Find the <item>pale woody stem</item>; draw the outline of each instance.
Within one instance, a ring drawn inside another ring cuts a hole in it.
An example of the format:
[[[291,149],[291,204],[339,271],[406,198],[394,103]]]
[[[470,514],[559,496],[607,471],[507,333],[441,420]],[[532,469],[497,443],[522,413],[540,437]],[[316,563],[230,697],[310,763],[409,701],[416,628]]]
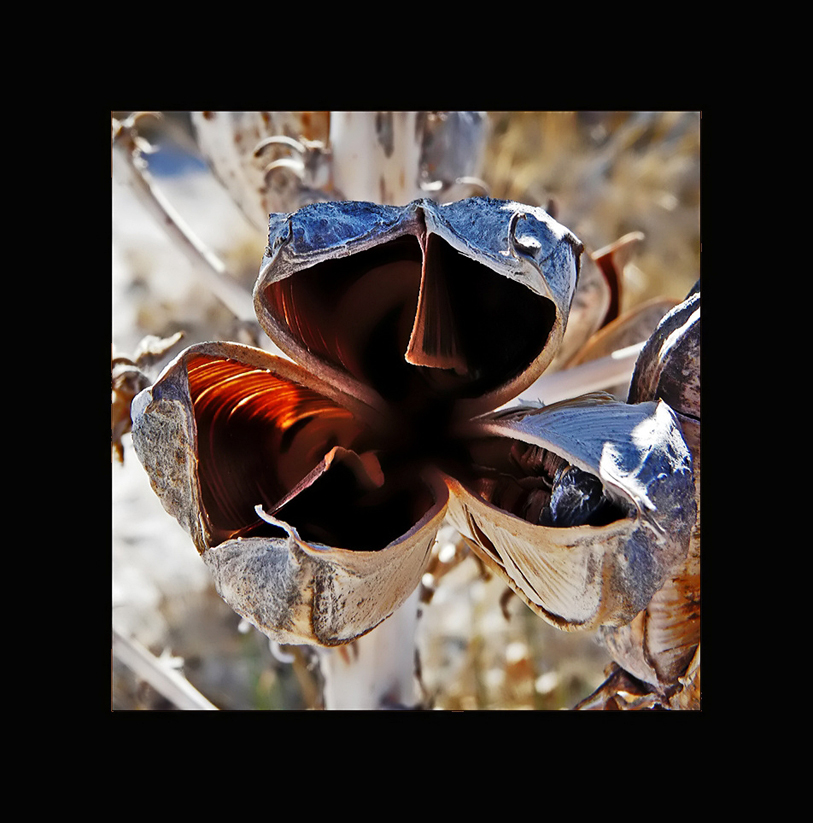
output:
[[[125,637],[113,629],[113,650],[116,657],[129,668],[142,680],[148,683],[159,693],[179,709],[186,710],[217,710],[217,708],[202,695],[181,675],[152,654],[137,641]]]
[[[641,342],[616,351],[608,356],[584,363],[580,365],[542,376],[521,394],[519,401],[526,400],[540,401],[547,404],[579,396],[586,393],[609,388],[629,381],[639,354],[645,343]]]
[[[384,113],[332,112],[330,141],[334,176],[333,184],[347,199],[364,200],[403,206],[422,195],[419,184],[420,136],[416,127],[416,113],[402,112]],[[319,649],[322,672],[325,679],[324,700],[326,709],[380,709],[396,703],[411,709],[418,700],[414,665],[417,621],[418,599],[415,593],[389,618],[371,632],[343,649]]]

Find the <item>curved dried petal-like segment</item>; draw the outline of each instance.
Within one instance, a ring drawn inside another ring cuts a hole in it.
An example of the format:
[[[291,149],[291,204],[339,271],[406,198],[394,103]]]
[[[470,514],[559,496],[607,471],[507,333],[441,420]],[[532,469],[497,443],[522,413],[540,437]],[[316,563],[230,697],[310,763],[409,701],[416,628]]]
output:
[[[208,343],[190,347],[168,366],[155,385],[139,394],[134,403],[134,446],[164,507],[190,532],[226,602],[270,636],[283,642],[336,645],[364,634],[391,614],[417,586],[446,510],[448,491],[436,475],[376,453],[368,445],[377,435],[374,412],[308,374],[297,365],[249,347],[223,343]]]
[[[612,244],[582,257],[582,265],[562,345],[552,364],[552,369],[562,369],[608,354],[617,349],[646,340],[667,310],[676,304],[673,300],[653,321],[657,308],[649,305],[646,310],[634,309],[621,315],[620,310],[624,268],[645,236],[640,232],[632,232],[622,237]]]
[[[581,470],[597,476],[611,497],[619,502],[631,502],[656,531],[665,532],[675,515],[684,521],[687,513],[682,511],[684,492],[693,492],[691,455],[673,412],[665,402],[623,403],[601,391],[533,410],[508,410],[481,417],[472,423],[486,432],[514,438],[553,452]],[[693,520],[694,504],[689,507]]]
[[[602,629],[602,641],[612,657],[623,669],[643,682],[659,687],[673,685],[684,674],[700,643],[700,544],[693,534],[686,562],[671,574],[644,610],[627,625]]]
[[[685,670],[685,674],[679,677],[669,686],[654,690],[646,683],[634,677],[616,664],[609,665],[607,679],[594,693],[583,700],[574,708],[578,710],[630,710],[634,711],[647,710],[685,710],[698,709],[700,705],[700,651],[699,646]]]
[[[623,289],[623,280],[624,270],[645,238],[642,232],[637,231],[626,234],[614,242],[595,251],[591,256],[604,275],[609,287],[611,296],[607,314],[603,320],[602,325],[609,323],[616,319],[620,314]]]
[[[473,415],[496,407],[532,383],[552,359],[561,341],[578,273],[582,243],[542,210],[507,201],[472,198],[443,205],[422,199],[399,208],[362,202],[315,203],[290,215],[270,215],[268,245],[255,289],[255,309],[265,332],[292,358],[371,405],[408,403],[427,406],[436,401],[456,401],[461,415]]]
[[[685,300],[664,317],[640,354],[632,379],[629,401],[636,402],[640,399],[661,398],[682,416],[699,420],[700,416],[700,289],[699,282],[691,291]]]
[[[574,354],[572,348],[570,360],[560,361],[558,356],[552,368],[559,367],[569,369],[603,358],[610,357],[614,359],[622,353],[632,355],[631,347],[642,345],[654,331],[660,321],[676,304],[673,299],[655,299],[637,306],[623,314],[593,334]],[[630,376],[628,372],[626,377],[620,374],[616,384],[604,384],[604,390],[619,398],[627,397],[630,384]]]
[[[468,428],[471,452],[480,469],[446,481],[453,491],[448,515],[472,547],[536,613],[563,630],[575,630],[627,623],[645,607],[670,573],[685,558],[695,511],[690,454],[671,409],[664,403],[624,404],[600,393],[534,410],[516,410],[484,416]],[[512,453],[522,456],[510,468]],[[487,483],[496,477],[498,493]]]
[[[213,576],[218,593],[239,614],[268,636],[281,643],[333,646],[349,642],[367,633],[393,613],[417,587],[430,559],[432,545],[445,516],[447,490],[436,486],[436,504],[406,533],[379,551],[350,551],[320,546],[303,540],[295,528],[266,514],[260,513],[267,522],[283,531],[284,537],[232,539],[206,552],[203,557]]]
[[[133,403],[133,444],[163,505],[188,530],[200,552],[237,535],[267,534],[271,529],[254,511],[257,503],[274,510],[334,446],[365,451],[364,441],[375,426],[375,415],[356,400],[319,381],[294,364],[250,347],[225,343],[204,343],[186,349],[167,367],[155,384],[138,395]]]
[[[612,570],[606,561],[606,557],[620,554],[630,537],[630,523],[625,520],[602,527],[583,526],[560,529],[532,524],[485,501],[451,476],[447,481],[450,487],[449,518],[473,551],[508,584],[511,589],[537,614],[559,629],[570,631],[595,628],[605,622],[620,622],[631,619],[636,612],[636,602],[625,595],[623,589],[613,585]]]

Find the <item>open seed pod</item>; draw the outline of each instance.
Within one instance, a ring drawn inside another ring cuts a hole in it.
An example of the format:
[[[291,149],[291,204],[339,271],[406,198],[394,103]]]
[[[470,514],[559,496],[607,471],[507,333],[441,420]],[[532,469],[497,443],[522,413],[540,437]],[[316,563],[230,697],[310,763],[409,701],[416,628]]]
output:
[[[334,645],[364,634],[392,613],[418,584],[446,506],[447,491],[442,484],[417,478],[405,489],[405,477],[382,466],[367,444],[382,427],[377,413],[290,362],[244,345],[208,342],[188,348],[168,366],[156,384],[139,395],[133,405],[133,443],[163,505],[188,532],[213,573],[219,593],[240,614],[280,642]]]
[[[133,404],[133,443],[165,508],[187,529],[212,572],[222,598],[270,637],[285,643],[341,644],[363,634],[389,616],[418,585],[437,531],[447,511],[476,550],[497,566],[536,611],[564,629],[623,623],[644,607],[671,567],[684,557],[693,510],[690,456],[667,404],[623,405],[596,394],[553,407],[487,415],[530,385],[551,361],[562,339],[579,269],[580,241],[542,210],[507,201],[476,198],[440,206],[424,199],[400,208],[355,202],[312,204],[292,214],[270,215],[268,244],[254,293],[257,315],[264,329],[294,363],[236,343],[205,343],[187,348]],[[511,501],[515,488],[495,494],[484,486],[507,478],[520,487],[535,486],[533,501],[521,511]]]
[[[476,553],[541,617],[562,630],[581,630],[627,623],[648,604],[671,570],[684,559],[694,514],[691,457],[671,411],[665,403],[624,404],[600,392],[538,409],[520,409],[484,416],[468,426],[472,462],[462,481],[448,478],[452,493],[448,516]]]
[[[262,327],[284,352],[317,373],[332,373],[332,381],[375,406],[451,401],[460,415],[469,416],[495,408],[532,383],[552,360],[561,342],[576,281],[581,243],[541,209],[487,198],[472,198],[443,205],[421,199],[401,208],[365,203],[324,203],[307,206],[292,215],[271,215],[268,245],[255,289],[255,308]]]

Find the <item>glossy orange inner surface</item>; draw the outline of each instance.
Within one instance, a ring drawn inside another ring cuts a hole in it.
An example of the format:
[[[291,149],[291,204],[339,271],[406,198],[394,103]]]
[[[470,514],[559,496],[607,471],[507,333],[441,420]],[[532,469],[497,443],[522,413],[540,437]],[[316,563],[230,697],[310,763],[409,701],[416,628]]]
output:
[[[259,520],[253,506],[260,504],[270,510],[309,471],[324,457],[324,444],[350,446],[361,428],[349,412],[314,391],[260,369],[253,369],[237,362],[195,354],[188,363],[188,377],[198,433],[198,454],[203,502],[214,528],[226,537]]]
[[[399,471],[396,463],[384,457],[384,485],[376,486],[355,464],[377,463],[377,457],[367,460],[369,433],[351,413],[314,390],[262,370],[233,361],[195,353],[188,360],[187,371],[197,430],[199,479],[203,503],[217,542],[238,536],[283,535],[283,531],[259,518],[255,505],[296,527],[303,539],[333,546],[372,550],[381,548],[408,531],[430,508],[434,498],[414,473]],[[297,491],[302,479],[317,470],[328,452],[335,447],[358,450],[360,457],[357,461],[337,460],[323,471],[316,471],[313,482]]]

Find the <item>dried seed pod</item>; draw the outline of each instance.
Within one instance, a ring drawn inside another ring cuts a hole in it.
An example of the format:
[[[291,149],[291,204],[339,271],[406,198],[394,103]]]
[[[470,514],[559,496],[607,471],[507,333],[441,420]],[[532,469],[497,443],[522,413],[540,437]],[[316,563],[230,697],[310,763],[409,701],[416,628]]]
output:
[[[424,199],[399,208],[368,203],[312,204],[291,215],[271,215],[269,241],[254,293],[257,316],[266,333],[291,357],[317,373],[332,373],[346,391],[364,398],[370,405],[401,402],[407,396],[424,402],[429,395],[451,398],[461,416],[470,416],[497,407],[533,382],[551,361],[560,345],[578,273],[580,242],[541,209],[482,197],[441,205]]]
[[[378,551],[360,551],[332,548],[302,539],[291,525],[266,516],[267,522],[288,533],[283,537],[253,537],[228,540],[206,551],[202,556],[213,576],[218,593],[239,614],[268,635],[285,644],[339,645],[363,636],[392,614],[418,586],[429,560],[435,537],[443,521],[443,507],[435,506],[407,533]]]
[[[252,348],[235,344],[207,343],[190,347],[170,364],[155,385],[139,394],[133,404],[133,443],[166,510],[187,530],[212,571],[219,592],[235,610],[280,642],[334,645],[364,634],[392,613],[417,585],[445,511],[446,490],[440,483],[418,478],[405,490],[405,478],[386,464],[384,470],[365,445],[380,423],[376,413],[292,363]],[[367,517],[371,506],[379,507],[379,517]]]
[[[545,408],[486,414],[531,384],[556,355],[579,271],[580,241],[541,210],[511,202],[477,198],[441,206],[423,199],[401,207],[352,202],[314,204],[292,214],[270,216],[269,242],[253,296],[260,324],[295,363],[238,344],[206,343],[187,348],[133,404],[133,442],[163,504],[191,534],[227,603],[276,640],[329,645],[346,642],[380,624],[417,585],[446,508],[465,538],[539,614],[564,629],[623,624],[643,608],[685,551],[694,514],[690,456],[670,409],[663,403],[621,404],[602,393]]]
[[[151,381],[145,371],[154,365],[155,361],[171,349],[184,335],[180,332],[168,338],[162,339],[149,335],[141,340],[132,358],[120,355],[112,357],[111,366],[112,400],[111,405],[111,434],[113,458],[123,463],[124,455],[122,437],[131,430],[131,422],[130,409],[132,401],[137,394],[150,385]]]
[[[624,404],[600,393],[534,410],[519,410],[484,416],[470,424],[467,434],[519,440],[558,455],[570,467],[577,467],[580,480],[565,490],[563,483],[568,474],[559,469],[552,483],[551,502],[564,508],[565,515],[557,525],[540,525],[478,496],[473,483],[447,477],[451,491],[449,517],[471,546],[535,612],[560,629],[574,630],[626,623],[645,607],[670,573],[685,557],[695,512],[690,455],[671,409],[664,403]],[[578,507],[563,498],[576,490],[587,503],[580,525],[566,526],[576,521]],[[601,503],[607,503],[613,510],[597,513]]]
[[[119,358],[112,359],[111,368],[112,397],[111,402],[111,435],[113,459],[121,463],[124,458],[124,451],[122,443],[122,436],[131,430],[130,406],[134,397],[141,391],[150,385],[149,380],[130,358]]]

